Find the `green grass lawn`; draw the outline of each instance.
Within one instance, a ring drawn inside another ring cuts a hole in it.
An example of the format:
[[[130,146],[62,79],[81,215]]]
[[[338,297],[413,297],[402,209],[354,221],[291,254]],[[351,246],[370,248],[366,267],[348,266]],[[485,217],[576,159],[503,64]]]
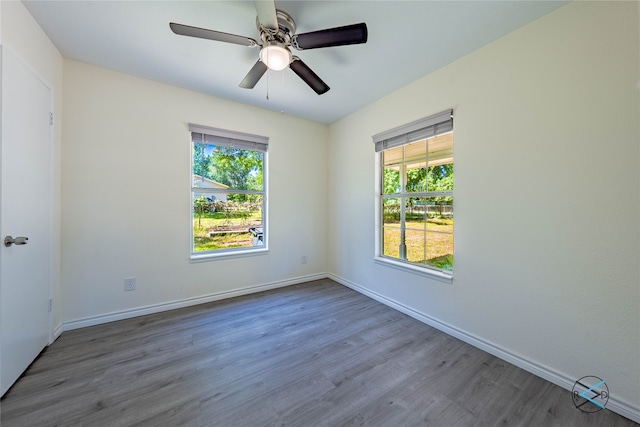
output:
[[[421,220],[410,219],[406,221],[405,241],[407,248],[407,260],[413,263],[424,264],[445,270],[453,270],[453,219],[434,218],[434,219]],[[386,220],[384,230],[384,256],[399,258],[400,231],[399,222]]]
[[[253,247],[253,235],[248,231],[249,227],[262,226],[262,213],[259,211],[248,212],[244,211],[238,212],[204,212],[199,219],[198,214],[194,213],[193,218],[194,252],[208,251],[213,250],[234,248]]]
[[[223,249],[253,247],[253,235],[248,231],[249,227],[262,226],[262,213],[258,211],[249,212],[245,211],[205,213],[198,218],[198,214],[194,213],[193,218],[194,252],[208,251]],[[407,247],[407,260],[413,263],[428,265],[445,270],[453,270],[453,219],[443,218],[433,218],[425,220],[419,217],[407,219],[406,226],[405,240]],[[398,222],[393,220],[385,220],[384,235],[384,256],[399,258],[400,231]]]

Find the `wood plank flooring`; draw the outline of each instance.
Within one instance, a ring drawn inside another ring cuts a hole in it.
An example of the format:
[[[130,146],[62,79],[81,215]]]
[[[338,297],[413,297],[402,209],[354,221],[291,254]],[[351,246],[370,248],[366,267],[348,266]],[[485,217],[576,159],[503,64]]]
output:
[[[0,402],[1,427],[78,426],[220,426],[224,427],[279,426],[585,426],[631,426],[636,424],[607,410],[588,415],[574,408],[569,392],[334,282],[327,279],[222,301],[66,332],[55,343],[48,347]]]

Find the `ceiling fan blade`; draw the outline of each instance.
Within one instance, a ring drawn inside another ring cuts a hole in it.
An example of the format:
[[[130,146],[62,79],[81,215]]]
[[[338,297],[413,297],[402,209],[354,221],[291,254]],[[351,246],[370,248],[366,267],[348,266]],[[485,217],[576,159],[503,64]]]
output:
[[[364,23],[350,25],[294,35],[292,39],[292,45],[298,50],[356,44],[366,43],[368,36],[367,25]]]
[[[236,44],[253,47],[258,45],[257,41],[251,38],[247,37],[230,34],[222,32],[185,25],[171,22],[170,25],[171,30],[176,34],[180,35],[193,37]]]
[[[290,64],[290,68],[306,83],[319,95],[326,93],[330,89],[328,85],[323,81],[301,60],[294,55],[293,60]]]
[[[255,0],[254,3],[257,12],[258,20],[263,27],[273,30],[277,31],[279,27],[278,24],[276,12],[275,1],[273,0]]]
[[[267,70],[267,66],[262,62],[259,59],[254,65],[249,72],[241,82],[239,86],[242,88],[250,89],[254,88],[257,83],[261,78]]]

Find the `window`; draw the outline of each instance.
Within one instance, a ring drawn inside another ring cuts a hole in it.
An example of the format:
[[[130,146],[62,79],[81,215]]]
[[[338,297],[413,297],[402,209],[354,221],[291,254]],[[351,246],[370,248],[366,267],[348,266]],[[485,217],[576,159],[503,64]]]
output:
[[[267,232],[264,219],[266,218],[266,170],[268,138],[254,135],[195,125],[190,125],[192,148],[192,256],[227,254],[251,251],[264,251],[267,246]]]
[[[453,246],[454,242],[453,197],[454,173],[453,146],[453,126],[452,109],[374,136],[375,150],[380,153],[379,210],[378,255],[383,259],[402,262],[412,266],[441,272],[450,275],[453,269],[454,258]]]

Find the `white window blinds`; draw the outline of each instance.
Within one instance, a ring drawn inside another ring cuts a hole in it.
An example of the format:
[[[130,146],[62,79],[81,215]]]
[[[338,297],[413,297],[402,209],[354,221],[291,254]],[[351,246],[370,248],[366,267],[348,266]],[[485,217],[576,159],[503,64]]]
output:
[[[372,137],[375,145],[375,151],[380,152],[392,148],[408,144],[417,141],[449,132],[453,131],[453,110],[449,109],[441,112],[375,135]]]
[[[192,143],[198,143],[209,144],[217,146],[224,146],[236,148],[263,152],[267,152],[269,138],[262,136],[239,132],[192,124],[189,124],[189,130],[191,134]]]

